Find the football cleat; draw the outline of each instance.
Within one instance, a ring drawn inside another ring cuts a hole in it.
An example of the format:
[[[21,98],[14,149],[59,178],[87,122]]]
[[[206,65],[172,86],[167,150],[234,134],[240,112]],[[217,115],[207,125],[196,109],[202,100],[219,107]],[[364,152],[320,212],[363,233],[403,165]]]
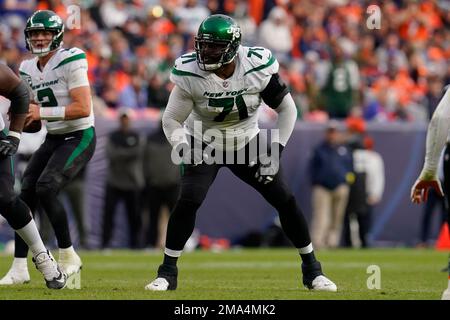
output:
[[[157,291],[161,291],[174,290],[177,288],[177,277],[178,271],[176,266],[171,266],[162,264],[158,269],[158,274],[157,278],[150,283],[146,287],[145,285],[145,290]]]
[[[308,289],[316,291],[322,291],[335,292],[337,291],[337,287],[335,283],[334,283],[329,279],[323,275],[320,275],[315,278],[312,282],[310,287],[308,287]]]
[[[23,284],[28,283],[30,280],[30,276],[27,267],[23,268],[11,267],[6,275],[1,279],[0,280],[0,285],[6,285]]]
[[[36,268],[43,274],[47,287],[51,289],[60,289],[64,288],[66,284],[67,278],[66,273],[62,272],[49,251],[44,251],[37,254],[32,260],[35,264]]]
[[[80,272],[82,268],[82,263],[81,259],[75,252],[71,253],[64,253],[60,252],[59,257],[58,264],[63,272],[69,277]]]
[[[320,262],[317,261],[311,264],[306,264],[302,263],[303,281],[304,286],[310,290],[316,291],[320,291],[337,292],[337,286],[329,279],[323,275],[321,266]]]

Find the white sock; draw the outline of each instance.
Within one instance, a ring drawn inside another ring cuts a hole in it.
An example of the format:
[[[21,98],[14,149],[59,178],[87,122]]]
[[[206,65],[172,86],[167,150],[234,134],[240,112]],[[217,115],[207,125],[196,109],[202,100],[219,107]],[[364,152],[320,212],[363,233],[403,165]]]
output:
[[[313,247],[311,242],[308,246],[302,248],[298,248],[299,253],[302,254],[308,254],[312,252],[313,252]]]
[[[35,256],[39,253],[47,250],[41,238],[37,228],[34,220],[32,219],[27,225],[20,229],[16,230],[15,230],[28,246],[31,251],[32,251],[33,255],[34,256]]]
[[[27,269],[27,258],[14,258],[12,265],[12,268],[15,269]]]

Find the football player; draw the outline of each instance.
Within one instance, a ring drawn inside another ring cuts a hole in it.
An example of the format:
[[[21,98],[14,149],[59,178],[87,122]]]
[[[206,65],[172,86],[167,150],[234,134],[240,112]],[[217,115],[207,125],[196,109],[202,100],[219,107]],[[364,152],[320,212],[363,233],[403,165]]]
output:
[[[9,115],[10,121],[9,130],[5,130],[5,124],[2,116],[0,119],[0,211],[10,225],[32,251],[33,257],[33,261],[38,269],[44,276],[48,288],[56,289],[60,289],[64,287],[66,282],[66,275],[60,270],[49,251],[45,248],[29,209],[21,199],[15,195],[14,188],[14,175],[13,156],[17,151],[29,106],[29,93],[26,84],[17,77],[9,68],[0,63],[0,94],[10,100],[11,104],[9,111]],[[26,281],[30,279],[20,279]]]
[[[298,250],[302,260],[303,284],[311,290],[336,291],[337,286],[322,273],[321,264],[315,258],[307,223],[292,193],[284,182],[278,168],[277,154],[283,150],[294,128],[297,114],[296,107],[287,87],[278,75],[279,64],[269,50],[261,47],[246,47],[241,45],[241,30],[233,19],[225,15],[212,15],[201,23],[195,41],[195,52],[184,55],[177,59],[171,74],[171,81],[175,84],[162,119],[165,134],[177,154],[183,159],[181,193],[169,220],[163,261],[158,270],[156,279],[147,285],[145,289],[158,291],[175,290],[177,286],[177,262],[187,241],[194,229],[196,214],[220,168],[226,167],[242,180],[254,188],[278,211],[283,230]],[[262,141],[258,124],[258,109],[263,101],[277,112],[279,134],[268,147]],[[186,128],[186,134],[181,134],[183,123]],[[227,159],[224,163],[216,159]],[[254,158],[254,144],[257,152]],[[242,159],[243,153],[245,162],[235,159]]]
[[[88,163],[94,152],[96,143],[92,102],[88,79],[86,54],[78,48],[62,49],[64,26],[61,18],[52,11],[42,10],[34,13],[27,21],[25,31],[26,47],[36,57],[22,62],[19,68],[20,75],[32,92],[33,102],[30,104],[25,126],[43,120],[48,132],[44,142],[33,155],[24,173],[20,197],[34,213],[38,200],[48,216],[56,235],[59,249],[58,263],[68,276],[79,272],[82,266],[81,259],[73,249],[65,209],[57,197],[58,193]],[[29,280],[27,265],[28,245],[16,234],[14,263],[6,276],[2,279],[2,283],[23,283]]]
[[[444,148],[449,133],[450,125],[450,86],[449,84],[443,97],[440,101],[433,115],[428,127],[426,142],[426,151],[423,169],[422,170],[411,191],[411,201],[418,204],[427,201],[428,192],[431,187],[441,196],[444,196],[440,181],[438,177],[437,170],[441,152]],[[449,256],[448,277],[448,286],[442,296],[442,300],[450,300],[450,258]],[[450,227],[450,212],[449,210],[447,223]],[[444,179],[450,179],[447,175]],[[448,193],[450,190],[446,190]]]

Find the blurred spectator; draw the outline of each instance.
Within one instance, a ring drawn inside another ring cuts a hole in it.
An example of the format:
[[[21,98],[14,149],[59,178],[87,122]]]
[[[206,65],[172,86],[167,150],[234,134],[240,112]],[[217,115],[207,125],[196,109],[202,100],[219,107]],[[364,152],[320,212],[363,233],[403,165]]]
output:
[[[360,77],[358,67],[355,61],[346,58],[344,50],[339,40],[337,40],[332,42],[330,50],[331,60],[325,65],[325,69],[323,72],[323,77],[320,83],[322,88],[321,91],[322,103],[331,118],[343,119],[347,117],[352,107],[356,106],[359,102],[358,98],[360,83]]]
[[[288,16],[284,9],[280,7],[274,7],[270,12],[268,19],[262,23],[259,29],[259,41],[260,45],[271,50],[274,56],[281,62],[287,62],[289,57],[290,52],[292,49],[292,40]]]
[[[310,169],[312,184],[312,205],[313,209],[312,226],[311,234],[314,247],[319,248],[324,248],[329,247],[334,248],[338,246],[341,233],[344,214],[348,199],[349,190],[348,181],[349,175],[352,171],[352,156],[350,150],[343,144],[342,135],[338,130],[335,123],[331,122],[326,131],[326,136],[324,141],[315,148],[313,156],[310,162]]]
[[[144,198],[148,204],[149,212],[149,224],[145,231],[145,247],[152,247],[163,248],[165,238],[159,231],[159,224],[163,209],[167,208],[170,213],[176,202],[179,192],[180,172],[180,168],[172,162],[171,157],[172,147],[168,142],[161,125],[158,129],[147,137],[147,141],[144,150],[144,173],[146,185],[145,194]],[[164,234],[166,228],[164,227]]]
[[[354,180],[350,187],[350,191],[344,221],[342,240],[343,246],[348,247],[357,246],[352,237],[352,225],[358,225],[358,241],[363,248],[368,248],[370,245],[368,241],[368,235],[370,231],[374,206],[381,201],[382,196],[384,189],[385,174],[384,169],[384,163],[379,153],[373,150],[373,139],[365,134],[365,125],[362,119],[353,119],[347,122],[349,137],[349,146],[352,151],[354,174]]]
[[[138,74],[148,90],[148,106],[160,108],[164,99],[169,74],[175,58],[193,49],[193,38],[201,21],[210,13],[226,13],[237,19],[243,31],[243,45],[254,45],[258,35],[262,45],[271,49],[287,73],[285,79],[291,88],[299,110],[299,119],[314,121],[326,119],[320,109],[330,112],[331,118],[345,118],[350,109],[363,103],[365,119],[379,121],[426,121],[429,117],[426,105],[433,94],[427,80],[437,76],[445,83],[450,83],[450,15],[445,1],[426,0],[414,2],[388,0],[381,3],[382,26],[380,30],[368,30],[365,23],[365,9],[371,3],[365,0],[331,1],[304,0],[300,1],[188,0],[161,1],[157,0],[132,1],[124,0],[90,0],[81,2],[81,29],[66,29],[64,41],[65,46],[77,46],[86,51],[90,69],[89,76],[98,96],[103,98],[109,108],[119,108],[119,95],[132,87],[132,67],[143,64],[147,72]],[[0,4],[0,60],[16,70],[27,53],[23,36],[24,18],[36,9],[53,9],[65,19],[68,15],[67,7],[73,1],[2,0]],[[157,85],[164,89],[160,95]],[[331,46],[333,55],[327,52]],[[343,61],[337,63],[339,55]]]
[[[118,98],[118,105],[121,107],[136,109],[145,108],[148,106],[148,91],[146,86],[144,85],[143,80],[140,75],[136,74],[132,74],[131,79],[131,83],[129,84],[123,89]]]
[[[103,217],[103,232],[102,247],[108,249],[114,227],[114,218],[118,202],[124,200],[129,226],[130,248],[138,248],[138,244],[140,225],[140,218],[138,205],[140,193],[144,185],[142,166],[142,147],[138,133],[131,129],[130,109],[122,109],[119,113],[120,126],[118,130],[111,133],[106,146],[106,156],[108,160],[108,170],[106,184],[106,190]]]

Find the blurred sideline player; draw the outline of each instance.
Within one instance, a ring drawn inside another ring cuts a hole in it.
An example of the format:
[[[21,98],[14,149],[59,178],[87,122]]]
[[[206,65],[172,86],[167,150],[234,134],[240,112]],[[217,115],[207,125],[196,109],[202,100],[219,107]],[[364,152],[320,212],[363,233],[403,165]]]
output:
[[[65,209],[57,197],[60,190],[86,165],[93,155],[96,143],[91,93],[88,79],[86,54],[78,48],[65,49],[61,47],[64,33],[64,26],[61,18],[52,11],[42,10],[34,13],[28,20],[25,30],[26,46],[36,57],[22,62],[19,68],[20,75],[31,88],[33,96],[26,122],[26,127],[40,127],[41,120],[45,120],[46,127],[48,132],[44,142],[33,155],[24,173],[20,197],[34,213],[38,200],[46,213],[55,232],[59,249],[58,263],[68,277],[80,271],[82,264],[72,245]],[[30,280],[27,265],[28,245],[16,234],[14,263],[7,274],[0,282],[4,284],[23,283]]]
[[[44,245],[38,231],[29,209],[25,203],[18,197],[14,194],[14,171],[13,156],[17,151],[29,106],[29,93],[26,84],[17,77],[9,68],[4,65],[0,64],[0,94],[11,101],[9,112],[10,123],[9,130],[5,130],[5,124],[2,117],[0,117],[0,163],[0,212],[15,231],[31,249],[33,256],[33,261],[38,269],[44,276],[48,288],[56,289],[60,289],[64,287],[66,282],[66,275],[59,268],[51,255]]]
[[[279,161],[273,154],[278,155],[286,144],[294,128],[297,113],[295,104],[287,88],[278,75],[279,64],[269,50],[260,47],[254,48],[241,46],[241,30],[233,19],[224,15],[212,15],[201,22],[195,42],[196,52],[184,55],[177,59],[170,78],[176,84],[170,96],[162,121],[164,131],[168,140],[183,159],[181,187],[181,193],[169,220],[167,231],[166,244],[163,264],[159,267],[156,279],[147,285],[144,289],[158,291],[175,290],[177,286],[177,260],[180,256],[187,241],[194,229],[196,214],[204,199],[220,168],[227,167],[238,177],[258,191],[278,211],[283,230],[298,250],[302,260],[303,284],[311,290],[336,291],[336,285],[323,275],[320,263],[315,258],[307,223],[291,192],[283,181],[282,176],[274,162]],[[253,157],[251,147],[252,141],[259,141],[258,108],[261,104],[262,100],[278,113],[279,141],[273,141],[270,149],[258,144],[258,154]],[[216,160],[222,155],[227,153],[235,159],[245,153],[245,162],[238,164],[211,162],[202,153],[213,155]],[[213,132],[223,134],[221,138],[211,141]],[[185,122],[188,134],[184,134],[182,127]],[[201,133],[196,130],[198,124],[202,126]],[[276,161],[272,162],[266,161],[268,157]]]
[[[450,127],[450,86],[447,86],[443,97],[440,101],[433,115],[428,128],[426,142],[426,151],[424,165],[422,170],[417,180],[413,186],[411,192],[411,201],[418,204],[427,201],[429,188],[433,188],[440,196],[444,196],[440,181],[437,172],[440,156],[446,142]],[[444,292],[442,296],[442,300],[450,300],[450,258],[449,256],[448,281],[448,287]],[[450,227],[450,209],[447,208],[448,212],[447,222]],[[446,191],[447,197],[450,196],[450,190],[446,186]],[[448,154],[449,145],[447,143],[447,149],[444,153]],[[450,180],[450,176],[445,176],[444,180]],[[448,175],[448,171],[445,173]]]

